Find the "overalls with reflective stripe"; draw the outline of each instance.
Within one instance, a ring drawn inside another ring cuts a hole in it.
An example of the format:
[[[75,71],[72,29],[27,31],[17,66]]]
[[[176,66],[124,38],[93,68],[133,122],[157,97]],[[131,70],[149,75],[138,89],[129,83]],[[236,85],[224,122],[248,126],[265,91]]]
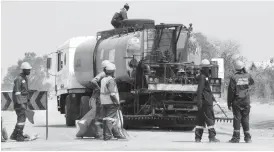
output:
[[[115,120],[119,117],[117,116],[118,106],[111,100],[110,95],[114,95],[117,99],[119,103],[119,96],[118,89],[115,82],[114,78],[110,76],[108,76],[104,78],[101,81],[100,99],[101,101],[103,113],[103,121],[104,126],[103,131],[104,135],[106,138],[110,138],[112,135],[113,123],[118,120]],[[109,87],[110,83],[115,83],[114,89]],[[113,82],[110,82],[111,81]]]
[[[29,99],[28,78],[27,80],[27,77],[25,75],[21,74],[14,80],[14,85],[13,90],[12,97],[14,104],[14,108],[17,115],[17,125],[25,126],[24,125],[26,120],[26,116],[25,111],[27,107],[27,103]]]

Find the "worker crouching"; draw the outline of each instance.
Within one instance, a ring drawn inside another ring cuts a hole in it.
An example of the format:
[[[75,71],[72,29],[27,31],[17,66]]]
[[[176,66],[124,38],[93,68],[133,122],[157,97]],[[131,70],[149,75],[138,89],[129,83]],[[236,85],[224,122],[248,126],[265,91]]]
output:
[[[219,142],[219,140],[214,136],[216,136],[216,132],[214,127],[215,123],[215,120],[213,108],[213,101],[216,101],[211,91],[210,84],[208,79],[209,75],[209,71],[210,63],[208,60],[204,59],[201,64],[202,70],[201,68],[201,73],[198,78],[199,82],[197,92],[197,100],[199,109],[197,117],[197,123],[195,131],[195,141],[197,142],[201,142],[202,137],[204,130],[206,124],[208,128],[209,138],[210,143],[211,142]]]
[[[229,142],[234,143],[239,143],[240,139],[240,125],[242,125],[244,133],[244,138],[245,142],[250,143],[251,139],[249,124],[250,105],[250,101],[249,86],[254,84],[254,80],[252,79],[251,75],[246,72],[244,67],[244,63],[238,60],[235,64],[236,73],[230,78],[230,83],[229,83],[227,100],[228,108],[230,111],[232,107],[232,109],[234,117],[233,122],[233,126],[234,130],[232,138]]]
[[[117,112],[119,109],[119,104],[120,106],[119,99],[119,95],[117,86],[114,77],[114,73],[116,69],[115,65],[112,63],[110,63],[106,66],[105,71],[106,77],[105,77],[101,80],[101,84],[100,97],[103,113],[103,131],[104,141],[112,139],[112,135],[113,130],[117,130],[114,132],[118,133],[113,135],[116,138],[121,139],[125,139],[125,137],[118,131],[116,131],[120,129],[112,124],[116,121],[117,121],[118,117]]]

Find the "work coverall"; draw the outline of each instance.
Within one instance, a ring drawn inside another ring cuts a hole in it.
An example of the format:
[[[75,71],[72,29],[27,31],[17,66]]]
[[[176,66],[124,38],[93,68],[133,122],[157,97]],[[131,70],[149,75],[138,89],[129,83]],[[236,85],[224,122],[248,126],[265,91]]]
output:
[[[117,86],[115,81],[113,77],[111,76],[107,76],[101,80],[101,84],[100,97],[102,107],[103,115],[103,130],[104,140],[108,140],[112,138],[112,132],[115,133],[113,135],[113,136],[117,138],[121,138],[122,136],[122,134],[120,132],[121,130],[115,126],[113,126],[113,124],[118,118],[117,111],[119,110],[119,95]],[[111,99],[110,95],[111,95],[115,96],[118,102],[118,103],[113,103],[112,99]],[[113,130],[117,130],[113,132]]]
[[[96,115],[95,120],[96,130],[96,135],[98,138],[102,136],[100,133],[101,127],[100,128],[101,124],[100,122],[103,118],[103,112],[100,99],[100,88],[101,80],[106,76],[105,72],[101,72],[91,81],[94,87],[92,97],[91,96],[90,102],[95,102],[96,100]],[[112,132],[116,137],[121,136],[119,132],[119,128],[114,127],[113,129],[112,127]]]
[[[101,112],[102,112],[101,108],[100,95],[100,83],[101,81],[106,75],[104,71],[101,72],[93,78],[91,82],[93,85],[93,92],[89,102],[90,102],[90,105],[92,105],[91,101],[92,102],[96,102],[96,112],[95,117],[96,133],[96,137],[100,138],[102,135],[100,129],[101,131],[101,124],[102,116]]]
[[[211,91],[210,84],[207,76],[202,73],[198,76],[198,78],[199,82],[197,92],[197,98],[198,104],[199,109],[197,117],[197,121],[195,133],[195,140],[198,141],[196,140],[200,141],[202,138],[203,133],[205,125],[207,125],[209,133],[209,139],[210,141],[214,141],[215,140],[216,132],[214,128],[215,120],[215,118],[213,108],[213,101],[216,101]]]
[[[244,140],[246,141],[251,140],[251,136],[249,132],[249,121],[250,105],[250,101],[249,86],[254,84],[254,80],[252,79],[251,75],[243,71],[239,71],[234,74],[230,79],[230,84],[229,82],[227,101],[228,107],[232,107],[234,117],[233,122],[233,126],[234,130],[232,140],[235,141],[239,141],[240,139],[240,125],[241,123],[243,128],[244,134]]]
[[[119,13],[116,12],[113,17],[111,21],[111,23],[114,27],[115,28],[120,28],[122,25],[122,20],[127,19],[128,19],[127,14],[127,10],[124,8],[122,8]]]
[[[12,99],[14,103],[14,107],[17,117],[17,122],[14,130],[10,138],[13,140],[18,140],[20,141],[24,139],[23,134],[23,130],[25,125],[26,117],[26,113],[27,105],[29,101],[29,94],[28,81],[27,77],[23,74],[20,74],[14,81],[14,85],[12,95]]]

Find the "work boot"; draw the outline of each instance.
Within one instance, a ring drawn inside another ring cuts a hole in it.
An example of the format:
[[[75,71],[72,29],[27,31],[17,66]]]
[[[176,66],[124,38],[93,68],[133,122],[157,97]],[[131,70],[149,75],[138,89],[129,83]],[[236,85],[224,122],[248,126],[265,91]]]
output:
[[[14,129],[10,137],[10,140],[16,140],[17,136],[17,131],[18,130]]]
[[[126,138],[121,132],[119,128],[115,127],[112,129],[112,131],[114,138],[121,139],[126,139]]]
[[[104,138],[104,141],[112,140],[115,139],[111,136],[104,136],[103,140]]]
[[[201,142],[202,137],[204,129],[202,128],[196,128],[195,131],[195,142]]]
[[[214,136],[216,136],[216,132],[214,128],[210,128],[209,130],[208,128],[209,138],[209,142],[216,142],[214,143],[219,142],[221,141]]]
[[[25,136],[23,136],[23,130],[19,129],[21,130],[18,129],[17,131],[18,133],[16,137],[16,141],[21,142],[25,141]]]
[[[252,142],[250,133],[248,132],[250,131],[246,131],[245,133],[244,131],[244,139],[246,143],[251,143]]]
[[[103,133],[104,139],[105,141],[113,139],[112,138],[112,130],[109,128],[111,128],[109,124],[111,124],[111,122],[107,120],[104,120],[103,123]]]
[[[239,143],[240,141],[240,132],[236,131],[234,131],[233,134],[232,139],[228,141],[231,143]]]

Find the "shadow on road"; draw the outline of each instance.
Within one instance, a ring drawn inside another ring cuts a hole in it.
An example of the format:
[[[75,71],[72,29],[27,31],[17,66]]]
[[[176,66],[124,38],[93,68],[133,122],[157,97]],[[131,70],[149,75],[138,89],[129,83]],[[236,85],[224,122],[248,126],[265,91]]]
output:
[[[191,143],[195,143],[195,141],[194,140],[190,141],[191,140],[187,141],[171,141],[174,142],[178,142]]]
[[[176,129],[166,129],[152,128],[136,128],[132,129],[126,129],[127,131],[136,132],[142,131],[145,132],[181,132],[188,133],[192,133],[192,131],[188,131]]]
[[[259,129],[274,129],[274,120],[270,120],[266,121],[261,121],[253,123],[251,123],[252,128]]]
[[[57,124],[55,125],[48,125],[49,128],[77,128],[75,126],[69,127],[63,124]],[[32,126],[35,127],[46,127],[46,125],[34,125],[36,126]]]

